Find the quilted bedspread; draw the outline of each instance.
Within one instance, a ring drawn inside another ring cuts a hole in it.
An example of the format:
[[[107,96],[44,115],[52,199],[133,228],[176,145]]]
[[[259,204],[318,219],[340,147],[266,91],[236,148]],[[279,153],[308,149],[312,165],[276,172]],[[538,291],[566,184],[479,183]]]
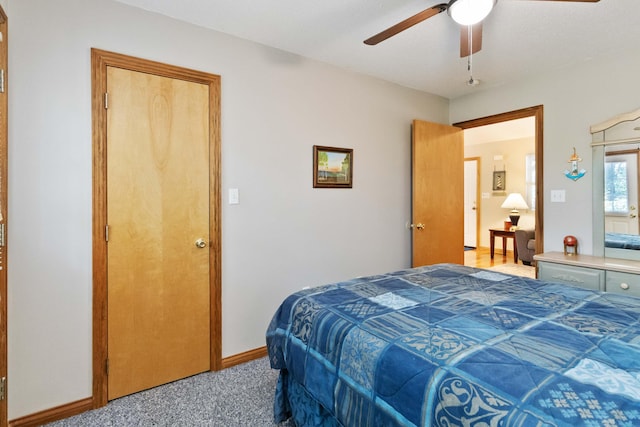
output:
[[[274,404],[276,423],[293,415],[296,425],[400,426],[640,426],[640,298],[610,293],[601,293],[574,287],[451,264],[439,264],[302,290],[288,297],[277,310],[266,334],[271,367],[281,370]]]

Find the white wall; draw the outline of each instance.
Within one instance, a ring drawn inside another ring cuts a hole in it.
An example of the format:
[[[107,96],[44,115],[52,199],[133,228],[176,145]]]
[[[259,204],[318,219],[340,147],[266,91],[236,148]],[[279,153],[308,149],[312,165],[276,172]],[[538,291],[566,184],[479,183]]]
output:
[[[9,219],[10,223],[9,280],[9,415],[11,419],[91,396],[91,313],[92,309],[91,220],[91,116],[90,47],[95,47],[222,75],[223,293],[223,357],[263,346],[266,327],[279,302],[289,293],[305,286],[408,267],[410,260],[410,233],[403,227],[410,218],[410,122],[415,118],[448,123],[448,100],[357,74],[105,0],[9,0],[7,9],[10,24]],[[314,144],[354,148],[354,188],[350,189],[312,189],[312,148]],[[227,188],[240,188],[240,205],[227,205]]]
[[[543,75],[534,76],[525,82],[517,82],[492,90],[483,91],[451,101],[450,115],[452,122],[457,122],[542,104],[544,108],[544,251],[563,251],[563,236],[570,234],[578,237],[580,253],[593,254],[592,221],[592,197],[591,138],[589,127],[621,113],[635,110],[640,107],[640,91],[636,81],[640,73],[640,56],[635,52],[620,52],[613,50],[609,58],[586,62],[571,68],[552,70]],[[587,170],[586,176],[575,182],[565,177],[563,173],[568,167],[568,160],[573,152],[573,146],[584,161],[579,166]],[[566,190],[566,203],[550,203],[550,190]]]

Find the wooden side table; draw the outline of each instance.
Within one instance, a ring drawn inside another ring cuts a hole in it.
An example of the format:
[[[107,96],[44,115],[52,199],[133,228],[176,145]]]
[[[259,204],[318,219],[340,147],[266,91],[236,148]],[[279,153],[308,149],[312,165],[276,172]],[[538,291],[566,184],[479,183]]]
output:
[[[490,256],[492,260],[494,258],[495,244],[495,237],[502,237],[503,257],[506,253],[507,239],[512,239],[513,243],[514,263],[518,264],[517,263],[518,258],[517,247],[515,240],[515,231],[506,230],[502,229],[490,229]]]

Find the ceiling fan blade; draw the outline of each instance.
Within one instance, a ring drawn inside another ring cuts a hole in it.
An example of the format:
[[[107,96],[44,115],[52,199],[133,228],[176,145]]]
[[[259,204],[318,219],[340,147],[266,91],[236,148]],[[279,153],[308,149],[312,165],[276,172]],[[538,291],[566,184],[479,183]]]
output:
[[[421,22],[446,10],[448,6],[446,3],[441,3],[416,14],[371,37],[363,42],[368,45],[375,45],[409,28]]]
[[[469,31],[471,28],[472,34],[471,32],[472,38],[471,36],[472,49],[471,53],[474,54],[481,50],[482,46],[482,21],[472,26],[461,26],[460,39],[460,57],[463,58],[469,56],[470,52],[469,39]]]

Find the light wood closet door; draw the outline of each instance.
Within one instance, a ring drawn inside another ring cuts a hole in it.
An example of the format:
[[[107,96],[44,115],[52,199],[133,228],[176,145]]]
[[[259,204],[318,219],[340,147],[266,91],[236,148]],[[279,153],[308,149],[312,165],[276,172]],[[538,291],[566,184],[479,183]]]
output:
[[[210,369],[209,200],[209,89],[206,85],[108,66],[107,152],[108,290],[108,400],[199,373]]]

